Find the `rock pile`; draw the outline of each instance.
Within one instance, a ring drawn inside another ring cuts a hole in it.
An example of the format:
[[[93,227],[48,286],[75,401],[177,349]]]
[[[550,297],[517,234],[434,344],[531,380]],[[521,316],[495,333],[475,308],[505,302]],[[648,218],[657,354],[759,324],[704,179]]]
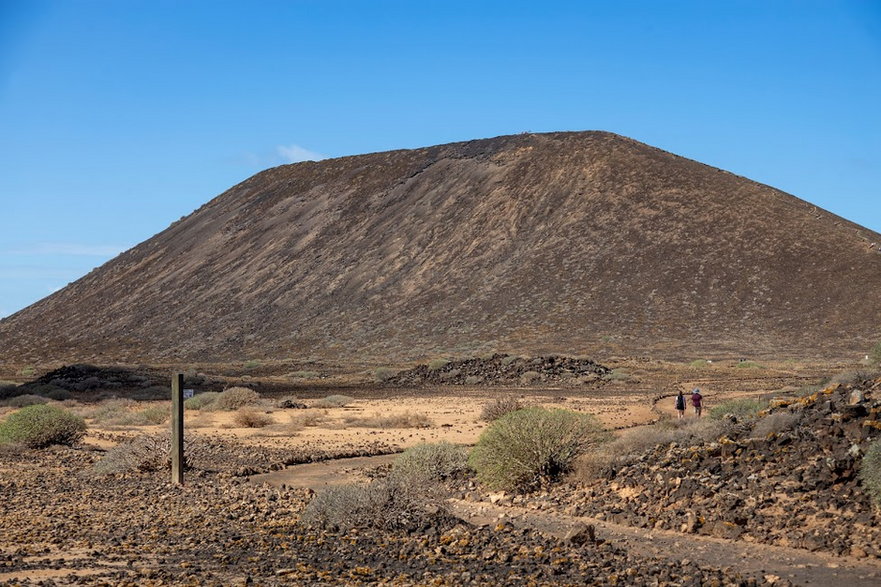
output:
[[[129,369],[117,367],[101,367],[85,364],[75,364],[56,369],[22,386],[21,389],[49,386],[70,391],[113,390],[146,388],[160,383],[148,376]],[[167,385],[167,378],[162,384]]]
[[[604,471],[605,478],[568,497],[575,512],[637,526],[667,529],[830,552],[840,555],[881,557],[881,514],[873,507],[858,478],[861,457],[872,440],[881,437],[881,379],[848,385],[834,385],[808,396],[773,402],[768,414],[754,422],[736,422],[729,434],[715,442],[687,447],[672,445],[658,447],[633,464]]]
[[[534,358],[518,357],[505,354],[496,354],[489,358],[475,358],[418,366],[412,369],[400,372],[385,382],[391,385],[405,386],[429,384],[464,385],[535,385],[568,383],[575,384],[589,384],[599,381],[606,375],[610,373],[610,369],[591,360],[557,356],[547,356]]]

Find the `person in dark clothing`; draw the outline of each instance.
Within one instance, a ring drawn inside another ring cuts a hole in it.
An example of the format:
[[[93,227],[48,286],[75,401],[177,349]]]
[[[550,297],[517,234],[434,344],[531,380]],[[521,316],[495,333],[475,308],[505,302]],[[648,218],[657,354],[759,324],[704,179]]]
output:
[[[682,390],[679,390],[675,402],[675,408],[678,413],[678,418],[680,419],[684,418],[685,411],[686,407],[685,399]]]
[[[695,388],[692,392],[691,397],[691,401],[694,409],[694,413],[696,417],[701,417],[702,409],[702,396],[699,388]]]

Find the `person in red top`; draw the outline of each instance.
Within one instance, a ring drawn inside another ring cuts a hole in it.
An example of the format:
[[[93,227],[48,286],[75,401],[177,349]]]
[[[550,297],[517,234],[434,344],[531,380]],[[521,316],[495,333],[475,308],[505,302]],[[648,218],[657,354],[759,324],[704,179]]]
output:
[[[699,388],[695,388],[691,394],[691,401],[694,409],[694,413],[696,417],[701,417],[702,409],[702,396]]]

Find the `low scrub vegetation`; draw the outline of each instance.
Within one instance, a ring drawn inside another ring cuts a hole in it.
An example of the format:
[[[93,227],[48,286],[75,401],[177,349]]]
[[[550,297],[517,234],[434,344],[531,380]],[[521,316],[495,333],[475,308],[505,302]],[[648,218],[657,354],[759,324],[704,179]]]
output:
[[[235,413],[232,420],[238,425],[242,427],[253,428],[262,428],[272,424],[274,420],[271,415],[248,408],[242,408]]]
[[[756,362],[752,361],[739,361],[736,366],[737,368],[760,369],[764,369],[764,366]]]
[[[447,442],[418,444],[404,451],[393,463],[393,473],[413,478],[423,478],[440,481],[456,477],[468,471],[468,452],[464,447]]]
[[[881,367],[881,342],[877,342],[872,348],[868,354],[870,364],[875,365],[873,366]]]
[[[570,471],[576,458],[592,446],[597,445],[608,438],[599,424],[592,416],[566,410],[539,408],[535,407],[511,412],[492,423],[481,435],[469,458],[469,464],[477,472],[478,480],[492,488],[511,490],[529,490],[551,481]]]
[[[483,406],[481,411],[480,420],[488,422],[494,421],[507,414],[518,410],[523,407],[520,401],[516,398],[509,396],[504,396],[490,401]]]
[[[184,401],[184,406],[186,410],[194,410],[196,411],[206,409],[209,405],[213,403],[220,394],[219,392],[202,392],[204,393],[195,394],[193,397],[189,398]]]
[[[427,428],[433,425],[432,420],[427,416],[420,413],[404,412],[405,413],[386,415],[377,415],[366,417],[358,417],[354,416],[344,418],[344,423],[348,426],[374,428]]]
[[[689,366],[693,368],[704,368],[708,367],[710,363],[707,360],[703,359],[697,359],[697,360],[690,361]]]
[[[430,482],[424,478],[413,478],[403,474],[393,474],[386,478],[375,480],[367,484],[353,484],[329,487],[315,495],[300,517],[300,524],[334,530],[345,530],[357,527],[368,527],[389,530],[417,531],[431,527],[448,515],[442,489],[439,484]]]
[[[441,359],[434,359],[428,363],[428,369],[431,371],[435,371],[441,369],[451,362],[447,359],[439,358]]]
[[[6,403],[7,406],[18,408],[24,407],[32,405],[44,404],[48,403],[48,399],[39,395],[27,394],[23,394],[10,398]]]
[[[863,488],[870,498],[876,508],[881,509],[881,438],[871,443],[867,449],[862,459],[860,468],[859,477]]]
[[[379,383],[383,383],[388,381],[394,377],[397,373],[397,371],[393,369],[385,367],[379,367],[373,371],[374,380]]]
[[[769,407],[769,401],[754,398],[729,400],[711,408],[708,415],[712,418],[717,419],[729,416],[733,416],[738,420],[749,419],[757,417],[759,413]]]
[[[203,409],[222,411],[234,411],[246,406],[256,404],[260,399],[259,394],[253,390],[245,387],[233,387],[225,390],[217,395],[211,403],[204,406]]]
[[[24,407],[8,416],[0,425],[0,444],[9,443],[17,443],[33,448],[43,448],[52,444],[72,445],[78,442],[84,435],[86,431],[86,424],[82,418],[55,406],[43,404],[37,404]]]
[[[729,421],[690,418],[684,420],[666,419],[650,426],[638,427],[627,431],[617,438],[585,454],[578,462],[576,477],[583,480],[599,477],[605,473],[636,461],[643,455],[659,446],[666,446],[673,443],[683,446],[694,445],[716,440],[730,428]]]
[[[344,395],[331,395],[324,398],[317,400],[313,405],[314,408],[319,408],[323,409],[344,407],[355,401],[352,397]]]
[[[119,444],[107,451],[102,459],[95,464],[94,472],[100,475],[129,473],[140,473],[170,470],[171,464],[171,444],[170,435],[140,435],[128,441]],[[187,463],[191,462],[194,456],[198,458],[206,452],[206,443],[199,437],[185,437],[185,458]]]
[[[310,410],[306,410],[299,413],[290,415],[290,423],[299,429],[306,427],[315,427],[325,423],[328,421],[327,414],[321,411]]]

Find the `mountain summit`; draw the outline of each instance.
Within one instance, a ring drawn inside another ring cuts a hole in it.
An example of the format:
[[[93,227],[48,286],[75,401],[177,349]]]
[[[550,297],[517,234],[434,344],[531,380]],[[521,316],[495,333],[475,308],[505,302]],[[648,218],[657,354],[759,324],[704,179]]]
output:
[[[719,356],[839,356],[863,351],[881,337],[881,236],[778,190],[605,131],[519,135],[287,165],[263,171],[217,197],[187,217],[54,294],[0,322],[0,355],[11,361],[82,360],[160,362],[180,360],[213,361],[314,356],[330,360],[402,360],[448,354],[466,355],[491,351],[580,354],[610,352],[676,358]]]

